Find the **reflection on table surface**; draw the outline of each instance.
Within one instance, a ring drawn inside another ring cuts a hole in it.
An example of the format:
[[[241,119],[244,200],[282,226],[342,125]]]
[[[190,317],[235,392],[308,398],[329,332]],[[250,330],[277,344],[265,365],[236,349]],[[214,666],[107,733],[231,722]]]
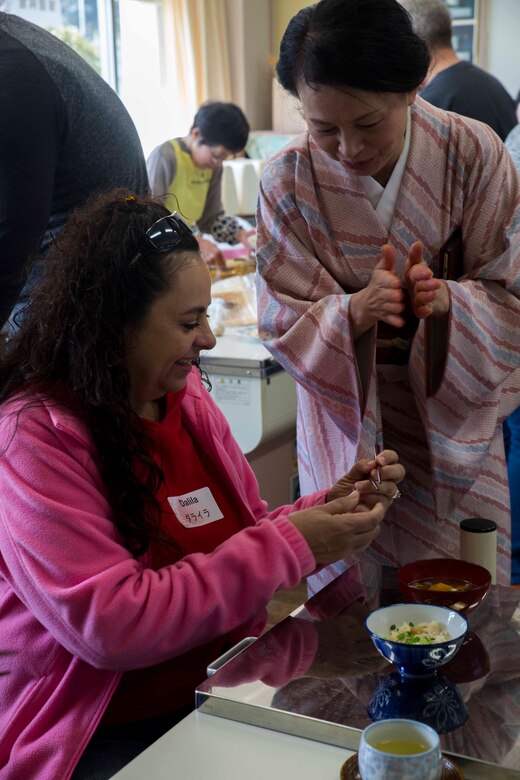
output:
[[[403,600],[397,586],[396,569],[380,566],[362,557],[344,573],[309,600],[296,616],[290,616],[266,633],[199,687],[197,703],[203,711],[355,749],[359,740],[359,732],[374,719],[389,717],[411,717],[429,723],[441,734],[442,749],[458,756],[520,770],[520,590],[497,585],[492,586],[485,600],[468,618],[469,630],[464,644],[455,658],[434,677],[420,682],[402,680],[394,667],[377,653],[364,624],[366,616],[376,608]]]

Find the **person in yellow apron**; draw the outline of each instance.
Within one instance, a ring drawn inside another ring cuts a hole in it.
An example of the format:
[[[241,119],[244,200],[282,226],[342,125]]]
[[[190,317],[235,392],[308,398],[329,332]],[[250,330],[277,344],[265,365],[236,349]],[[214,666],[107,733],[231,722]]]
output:
[[[191,129],[186,136],[167,141],[155,148],[148,159],[147,164],[152,194],[165,198],[165,205],[172,211],[178,211],[195,231],[202,252],[207,262],[223,268],[226,264],[219,248],[200,234],[209,233],[218,242],[243,243],[248,255],[251,251],[247,231],[234,216],[225,215],[221,198],[222,176],[222,162],[243,150],[249,136],[249,124],[244,114],[238,106],[232,103],[210,101],[202,105],[195,115]]]

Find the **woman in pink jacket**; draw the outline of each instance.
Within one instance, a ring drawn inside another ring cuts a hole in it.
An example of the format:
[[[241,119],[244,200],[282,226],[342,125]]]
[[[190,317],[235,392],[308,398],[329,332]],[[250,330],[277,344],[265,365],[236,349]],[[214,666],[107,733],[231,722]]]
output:
[[[242,637],[263,630],[266,604],[278,588],[291,588],[319,566],[365,549],[373,540],[404,472],[393,451],[383,451],[376,461],[361,461],[333,487],[271,512],[259,496],[256,481],[225,420],[200,380],[199,354],[216,343],[207,320],[211,278],[190,229],[157,201],[117,191],[96,199],[75,214],[48,255],[45,273],[16,335],[5,346],[0,365],[0,633],[3,652],[0,681],[0,777],[4,780],[59,780],[109,777],[193,708],[195,686],[204,679],[207,664]],[[378,465],[383,481],[372,487]]]

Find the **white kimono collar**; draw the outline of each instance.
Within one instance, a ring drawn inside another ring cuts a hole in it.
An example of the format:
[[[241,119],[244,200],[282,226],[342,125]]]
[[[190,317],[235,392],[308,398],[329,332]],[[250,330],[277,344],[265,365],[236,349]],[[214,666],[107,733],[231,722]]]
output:
[[[360,176],[359,180],[363,187],[365,192],[376,212],[388,231],[390,230],[396,203],[400,188],[403,175],[405,169],[409,151],[411,131],[411,110],[409,106],[407,114],[407,123],[403,148],[387,184],[383,188],[372,176]]]

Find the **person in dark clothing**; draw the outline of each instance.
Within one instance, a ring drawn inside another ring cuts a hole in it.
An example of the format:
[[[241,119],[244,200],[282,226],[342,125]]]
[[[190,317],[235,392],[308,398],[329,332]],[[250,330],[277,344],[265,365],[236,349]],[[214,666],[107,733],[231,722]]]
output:
[[[127,111],[114,91],[87,63],[68,46],[46,31],[14,15],[0,12],[0,207],[0,328],[6,323],[24,288],[21,301],[30,293],[31,281],[25,287],[28,258],[44,254],[65,223],[73,209],[83,204],[91,194],[121,185],[141,195],[149,190],[146,165],[137,131]],[[37,275],[38,261],[30,274]]]
[[[448,110],[485,122],[504,140],[513,127],[517,124],[514,100],[499,80],[481,68],[459,58],[452,46],[452,25],[449,10],[442,0],[399,0],[410,15],[415,32],[429,45],[432,55],[432,64],[427,80],[420,93],[421,97],[437,107]]]

